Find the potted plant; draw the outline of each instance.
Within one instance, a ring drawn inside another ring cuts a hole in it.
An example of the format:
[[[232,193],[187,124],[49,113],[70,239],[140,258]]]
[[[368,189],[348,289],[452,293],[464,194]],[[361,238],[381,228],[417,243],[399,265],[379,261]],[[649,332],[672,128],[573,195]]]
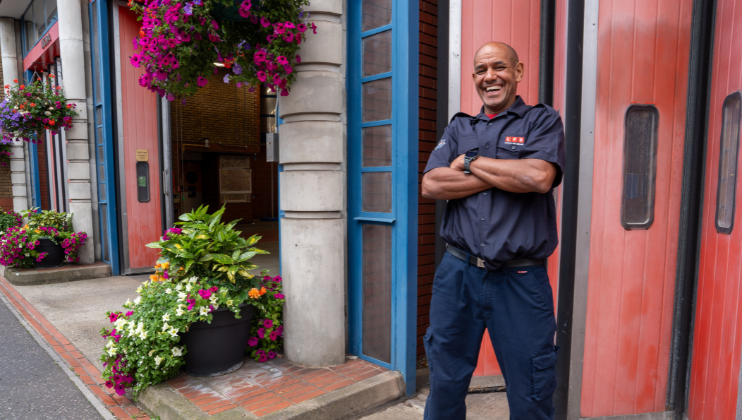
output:
[[[184,365],[187,372],[197,375],[212,375],[225,373],[241,365],[250,330],[250,321],[255,305],[264,299],[267,292],[261,285],[262,278],[249,273],[258,267],[249,261],[254,255],[268,253],[253,246],[261,239],[256,235],[244,240],[234,228],[238,221],[221,223],[224,207],[213,214],[207,214],[208,207],[202,206],[192,212],[181,215],[176,227],[167,230],[161,239],[146,246],[160,250],[160,256],[155,267],[156,272],[137,290],[138,298],[123,305],[128,311],[107,313],[112,326],[101,331],[107,343],[101,358],[105,368],[102,377],[121,395],[130,386],[136,395],[148,386],[163,381],[176,374]]]
[[[282,353],[283,335],[283,306],[285,302],[285,297],[282,293],[281,276],[270,277],[264,276],[261,286],[261,292],[265,289],[265,297],[254,304],[259,315],[253,321],[247,350],[251,357],[260,362],[265,362],[278,356]]]
[[[255,5],[249,0],[146,0],[129,2],[129,7],[141,17],[142,25],[139,36],[134,39],[134,48],[137,53],[130,57],[131,65],[146,69],[139,81],[140,85],[172,100],[177,96],[188,97],[208,83],[211,76],[217,73],[216,65],[232,70],[223,79],[225,83],[236,82],[237,86],[255,86],[261,82],[283,96],[289,95],[289,89],[296,77],[292,65],[302,61],[296,53],[308,30],[316,31],[316,26],[308,21],[310,15],[301,8],[309,4],[309,0],[254,0]]]
[[[50,130],[52,134],[56,134],[62,129],[68,129],[72,127],[72,117],[76,115],[75,104],[67,104],[61,86],[53,86],[54,74],[49,74],[46,81],[36,80],[28,85],[22,84],[18,85],[18,79],[14,80],[14,85],[5,85],[5,100],[0,103],[0,129],[5,143],[10,143],[15,138],[20,138],[26,141],[35,142],[40,142],[44,130]],[[7,150],[4,157],[9,158],[9,150]]]
[[[72,214],[49,211],[38,211],[38,209],[23,210],[20,215],[14,213],[4,219],[0,219],[1,226],[7,226],[0,237],[0,264],[7,267],[32,268],[49,268],[58,266],[65,262],[78,262],[77,252],[87,239],[87,234],[83,232],[74,232],[71,220]],[[21,217],[27,218],[28,222],[25,226],[21,226]]]

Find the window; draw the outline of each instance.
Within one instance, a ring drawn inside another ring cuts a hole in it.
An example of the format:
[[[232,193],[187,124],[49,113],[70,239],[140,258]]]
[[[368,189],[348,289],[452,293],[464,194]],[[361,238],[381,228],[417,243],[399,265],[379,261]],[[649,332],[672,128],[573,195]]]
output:
[[[740,132],[740,120],[742,104],[742,94],[738,91],[727,96],[722,106],[722,118],[717,196],[716,215],[716,228],[718,233],[731,233],[733,227],[735,207],[736,177]]]
[[[23,34],[23,51],[25,57],[29,52],[57,20],[57,0],[33,0],[24,13],[21,18],[21,23]]]
[[[631,105],[625,113],[625,128],[621,224],[626,229],[648,229],[653,222],[655,193],[656,159],[659,115],[657,108],[653,105]]]

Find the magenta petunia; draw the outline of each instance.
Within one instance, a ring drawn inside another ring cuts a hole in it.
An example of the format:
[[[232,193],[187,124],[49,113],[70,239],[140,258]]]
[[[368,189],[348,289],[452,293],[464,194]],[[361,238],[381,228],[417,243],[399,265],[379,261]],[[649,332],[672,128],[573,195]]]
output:
[[[278,339],[279,335],[277,332],[278,331],[272,331],[269,335],[270,340],[275,341]]]
[[[269,358],[267,359],[274,359],[276,357],[276,353],[272,352],[274,351],[270,351],[265,355]]]
[[[196,81],[197,86],[202,87],[208,84],[208,80],[205,78],[201,76],[200,75],[197,79],[197,83]]]
[[[267,27],[270,26],[270,21],[265,17],[261,17],[260,20],[260,22],[263,27]]]
[[[258,343],[258,338],[256,337],[251,337],[248,341],[248,345],[251,347],[255,347]]]
[[[260,339],[264,339],[265,337],[265,330],[264,328],[260,328],[257,330],[257,334]]]
[[[267,329],[269,329],[273,327],[273,321],[269,319],[265,319],[263,322],[263,326]]]

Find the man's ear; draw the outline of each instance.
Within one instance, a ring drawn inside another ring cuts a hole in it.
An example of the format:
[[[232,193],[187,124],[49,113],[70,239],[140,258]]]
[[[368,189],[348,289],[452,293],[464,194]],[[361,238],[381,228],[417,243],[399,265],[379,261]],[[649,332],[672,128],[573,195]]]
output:
[[[522,81],[524,73],[524,63],[520,62],[519,61],[515,68],[516,78],[515,76],[516,83],[520,83]]]

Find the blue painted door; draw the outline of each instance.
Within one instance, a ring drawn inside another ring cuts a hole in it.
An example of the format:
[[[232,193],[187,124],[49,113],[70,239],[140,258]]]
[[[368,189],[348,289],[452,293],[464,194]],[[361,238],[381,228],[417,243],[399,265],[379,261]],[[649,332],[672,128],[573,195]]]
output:
[[[418,106],[418,3],[401,0],[361,0],[348,2],[349,13],[348,66],[348,117],[349,307],[350,351],[361,358],[400,372],[404,375],[408,396],[415,392],[416,299],[417,283]]]
[[[112,115],[112,103],[111,70],[109,48],[109,31],[108,10],[109,4],[103,0],[94,0],[89,3],[92,75],[93,83],[94,109],[92,119],[94,128],[95,154],[97,173],[98,195],[98,209],[100,226],[101,250],[102,260],[112,266],[113,275],[119,275],[119,261],[115,178]]]

